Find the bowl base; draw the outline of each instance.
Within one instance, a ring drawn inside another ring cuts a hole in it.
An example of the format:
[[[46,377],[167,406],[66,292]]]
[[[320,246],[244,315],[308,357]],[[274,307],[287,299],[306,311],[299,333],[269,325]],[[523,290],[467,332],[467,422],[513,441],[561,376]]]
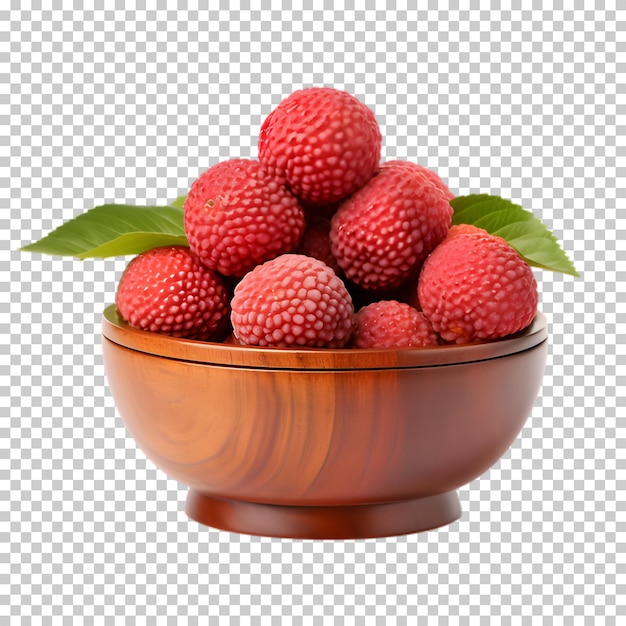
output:
[[[303,539],[360,539],[404,535],[434,529],[456,521],[461,516],[461,507],[457,492],[452,491],[432,496],[410,500],[366,505],[336,506],[288,506],[247,502],[214,498],[190,489],[187,498],[185,511],[190,518],[204,525],[232,532],[271,537]]]

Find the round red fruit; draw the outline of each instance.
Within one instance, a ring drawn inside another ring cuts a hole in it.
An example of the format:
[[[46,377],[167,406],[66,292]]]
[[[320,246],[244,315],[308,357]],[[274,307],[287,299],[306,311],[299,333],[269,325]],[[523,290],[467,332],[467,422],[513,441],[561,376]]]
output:
[[[537,311],[538,293],[536,281],[529,265],[505,240],[469,224],[451,227],[448,237],[432,253],[424,264],[419,280],[418,295],[422,309],[434,328],[445,341],[461,344],[477,340],[485,340],[503,337],[522,330],[531,323]]]
[[[446,235],[450,225],[453,211],[447,196],[439,185],[435,186],[430,177],[424,175],[423,168],[413,163],[401,161],[391,161],[383,164],[379,173],[341,205],[331,221],[331,249],[339,265],[349,280],[363,289],[379,291],[399,286],[411,277],[416,276],[424,259]]]
[[[358,348],[373,348],[424,347],[438,345],[438,336],[425,316],[419,311],[407,304],[392,300],[381,300],[368,305],[362,308],[355,314],[354,323],[354,329],[351,341],[352,346]]]
[[[116,297],[116,304],[121,317],[134,327],[149,331],[180,337],[203,340],[219,338],[220,332],[227,327],[229,311],[228,292],[222,277],[201,264],[196,255],[185,246],[168,246],[151,249],[137,256],[128,265],[119,282]]]
[[[342,281],[333,270],[320,260],[300,254],[286,254],[262,264],[244,276],[235,289],[232,301],[231,321],[235,338],[243,344],[256,346],[338,348],[344,347],[351,337],[354,310],[351,297]]]
[[[197,254],[202,263],[226,276],[240,277],[257,265],[286,252],[292,252],[297,246],[305,228],[304,213],[297,200],[284,186],[282,180],[272,174],[257,161],[242,159],[233,159],[218,164],[208,169],[192,184],[184,205],[184,226],[191,250]]]
[[[366,183],[378,169],[380,160],[382,136],[374,114],[368,107],[351,94],[337,89],[322,87],[313,87],[294,92],[280,103],[265,120],[261,128],[258,149],[259,158],[271,171],[284,178],[289,189],[302,201],[309,205],[319,206],[336,202],[344,198]]]

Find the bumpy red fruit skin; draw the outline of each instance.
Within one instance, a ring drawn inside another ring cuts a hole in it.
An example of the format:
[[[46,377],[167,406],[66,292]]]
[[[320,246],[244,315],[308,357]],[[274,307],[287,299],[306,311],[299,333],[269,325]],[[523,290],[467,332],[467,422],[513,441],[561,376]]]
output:
[[[404,168],[415,174],[420,174],[435,187],[441,191],[448,201],[455,197],[447,185],[439,175],[434,171],[420,164],[409,161],[394,160],[386,163],[388,164],[392,163],[395,169]]]
[[[362,288],[372,290],[383,290],[398,286],[417,273],[424,259],[446,235],[450,225],[453,211],[448,199],[440,186],[435,186],[419,165],[403,161],[389,161],[382,165],[379,173],[341,205],[331,221],[331,249],[339,265],[349,280]]]
[[[219,339],[220,332],[227,326],[229,313],[229,295],[223,278],[213,271],[203,266],[195,255],[185,246],[167,246],[152,249],[137,256],[128,265],[119,282],[116,297],[116,305],[121,316],[132,326],[145,330],[180,337],[202,340]]]
[[[426,317],[410,305],[393,300],[382,300],[363,307],[354,316],[354,329],[350,346],[358,348],[426,347],[438,345],[439,339]]]
[[[280,103],[265,120],[261,128],[258,149],[259,158],[272,172],[285,177],[289,189],[302,201],[309,205],[319,206],[339,201],[363,185],[378,170],[382,141],[380,129],[373,112],[352,95],[340,90],[323,87],[313,87],[294,92]]]
[[[206,171],[192,184],[184,205],[184,220],[185,230],[190,247],[206,266],[226,276],[242,276],[256,265],[284,253],[293,251],[297,246],[304,230],[304,213],[297,200],[283,185],[283,181],[267,171],[258,161],[243,159],[231,159],[217,164]]]
[[[427,179],[436,187],[440,189],[448,201],[455,197],[447,185],[436,172],[422,165],[416,164],[418,168]]]
[[[537,311],[538,297],[537,284],[530,267],[505,240],[474,226],[462,225],[452,227],[448,236],[432,253],[424,264],[418,284],[418,295],[423,311],[435,329],[445,341],[461,344],[477,340],[495,339],[520,331],[531,323]]]
[[[351,337],[354,310],[351,298],[342,280],[322,261],[304,255],[286,254],[258,266],[244,277],[236,287],[232,301],[231,321],[235,338],[243,344],[256,346],[338,348],[344,347]]]
[[[306,227],[298,248],[296,252],[300,254],[304,254],[321,260],[338,273],[340,269],[331,251],[330,240],[330,221],[326,218],[322,216],[309,216],[306,221]]]

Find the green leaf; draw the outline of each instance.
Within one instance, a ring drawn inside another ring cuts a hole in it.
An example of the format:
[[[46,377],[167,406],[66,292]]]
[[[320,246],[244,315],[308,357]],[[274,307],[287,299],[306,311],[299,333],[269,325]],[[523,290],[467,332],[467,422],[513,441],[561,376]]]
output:
[[[128,205],[109,204],[96,207],[66,222],[40,240],[20,249],[24,251],[64,256],[72,256],[81,259],[97,257],[103,258],[116,256],[135,255],[155,247],[170,245],[188,245],[184,230],[183,209],[173,206],[157,207],[143,207]]]
[[[506,240],[530,265],[544,269],[579,276],[571,261],[563,250],[555,237],[543,223],[530,212],[508,200],[486,194],[474,194],[455,198],[450,203],[454,210],[452,224],[470,224],[481,228]]]
[[[181,195],[183,196],[179,196],[174,200],[169,203],[169,207],[170,206],[182,209],[184,205],[184,203],[187,197],[187,195]]]

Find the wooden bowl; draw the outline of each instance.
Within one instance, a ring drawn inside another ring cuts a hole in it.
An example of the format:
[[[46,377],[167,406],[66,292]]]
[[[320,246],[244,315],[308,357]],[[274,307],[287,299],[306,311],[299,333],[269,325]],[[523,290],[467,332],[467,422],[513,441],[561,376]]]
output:
[[[481,475],[505,453],[519,433],[532,408],[541,383],[547,351],[547,322],[540,312],[528,329],[507,338],[483,344],[383,350],[264,349],[178,339],[132,328],[122,321],[113,305],[103,315],[103,357],[110,388],[123,421],[141,449],[164,473],[190,487],[185,512],[204,525],[250,534],[297,538],[360,538],[398,535],[430,529],[453,522],[462,514],[456,489]]]

